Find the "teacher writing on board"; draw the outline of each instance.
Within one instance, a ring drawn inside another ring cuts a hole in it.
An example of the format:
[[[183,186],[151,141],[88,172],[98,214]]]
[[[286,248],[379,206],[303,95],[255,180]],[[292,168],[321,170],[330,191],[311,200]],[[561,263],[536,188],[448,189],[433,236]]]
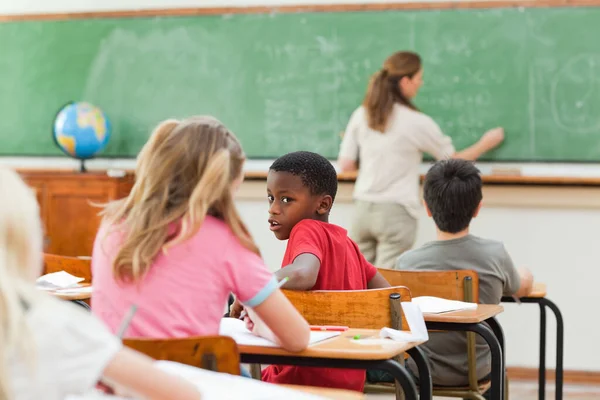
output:
[[[432,118],[419,111],[412,101],[423,84],[423,70],[420,56],[411,52],[396,52],[386,59],[381,70],[375,73],[371,79],[362,105],[352,114],[343,138],[338,160],[338,164],[342,172],[359,171],[354,190],[355,210],[350,234],[368,261],[381,268],[394,268],[397,257],[414,245],[420,205],[419,196],[419,176],[423,153],[428,153],[437,159],[456,158],[474,160],[500,144],[504,138],[503,128],[495,128],[485,133],[478,142],[459,152],[455,150],[450,137],[446,136]]]

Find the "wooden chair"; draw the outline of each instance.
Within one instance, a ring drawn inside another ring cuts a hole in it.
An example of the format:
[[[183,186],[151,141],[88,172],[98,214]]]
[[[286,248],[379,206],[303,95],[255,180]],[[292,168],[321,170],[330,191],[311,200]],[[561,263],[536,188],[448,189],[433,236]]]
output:
[[[391,288],[353,291],[300,291],[282,290],[285,295],[311,325],[338,325],[361,329],[380,329],[384,327],[390,327],[400,330],[408,330],[408,325],[402,315],[401,302],[407,302],[411,300],[411,293],[409,289],[401,286]],[[401,387],[396,383],[395,388],[396,396],[399,400],[404,397]],[[403,364],[404,357],[400,356],[397,360]]]
[[[285,295],[311,325],[338,325],[361,329],[380,329],[384,327],[391,327],[395,329],[408,329],[408,325],[401,317],[400,302],[411,301],[411,291],[406,287],[400,286],[380,289],[349,291],[300,291],[282,290]],[[397,302],[390,301],[390,295],[399,294],[400,296]]]
[[[129,338],[123,340],[123,344],[156,360],[164,360],[176,362],[213,371],[227,373],[234,375],[240,375],[240,357],[238,348],[236,343],[232,338],[224,336],[204,336],[197,337],[165,339]]]
[[[53,273],[55,272],[64,271],[70,274],[84,279],[83,284],[92,284],[91,261],[91,257],[74,257],[57,255],[44,253],[44,263],[43,274]],[[85,299],[83,300],[70,300],[74,303],[79,305],[88,310],[90,310],[90,299]]]
[[[92,284],[91,262],[91,258],[63,256],[45,253],[44,256],[44,265],[43,274],[58,272],[63,270],[74,276],[84,278],[83,284],[84,283]]]
[[[426,296],[433,296],[453,300],[479,303],[479,280],[476,272],[468,270],[438,271],[404,271],[384,269],[379,268],[379,271],[391,285],[403,285],[409,288],[413,297]],[[490,388],[491,383],[489,379],[478,381],[476,374],[476,355],[475,351],[476,343],[475,333],[467,332],[468,385],[460,387],[451,387],[433,386],[433,396],[440,396],[466,398],[484,400],[482,394]],[[372,385],[367,385],[370,390],[380,388]]]

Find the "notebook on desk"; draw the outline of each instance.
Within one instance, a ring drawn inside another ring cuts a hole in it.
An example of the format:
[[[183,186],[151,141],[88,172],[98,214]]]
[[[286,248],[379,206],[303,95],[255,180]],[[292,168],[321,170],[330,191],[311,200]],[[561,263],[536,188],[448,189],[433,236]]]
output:
[[[279,345],[271,341],[255,335],[247,329],[244,322],[236,318],[222,318],[221,320],[219,332],[220,335],[232,337],[238,345],[246,345],[270,347],[280,347]],[[342,333],[338,331],[311,331],[310,336],[309,345],[314,344],[333,337],[339,336]]]
[[[412,299],[412,302],[418,305],[423,314],[435,314],[455,311],[468,310],[473,310],[477,308],[477,303],[473,303],[451,300],[430,296],[420,296]]]

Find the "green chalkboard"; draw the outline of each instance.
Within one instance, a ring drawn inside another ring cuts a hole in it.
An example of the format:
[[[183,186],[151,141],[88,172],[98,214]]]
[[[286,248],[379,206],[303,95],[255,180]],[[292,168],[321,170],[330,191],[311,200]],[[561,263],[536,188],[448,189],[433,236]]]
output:
[[[419,52],[425,60],[425,84],[415,103],[436,120],[459,148],[474,142],[485,129],[500,125],[507,131],[506,144],[486,157],[495,160],[600,161],[600,8],[513,9],[302,13],[258,15],[253,14],[183,17],[121,18],[5,22],[0,24],[0,155],[60,155],[51,138],[51,125],[57,109],[70,100],[85,100],[102,107],[113,123],[113,136],[103,156],[135,156],[157,122],[168,117],[183,117],[195,114],[212,114],[226,123],[241,139],[250,158],[275,157],[291,150],[310,149],[334,158],[337,154],[340,136],[352,111],[360,104],[369,76],[378,69],[384,58],[395,50],[410,49]]]

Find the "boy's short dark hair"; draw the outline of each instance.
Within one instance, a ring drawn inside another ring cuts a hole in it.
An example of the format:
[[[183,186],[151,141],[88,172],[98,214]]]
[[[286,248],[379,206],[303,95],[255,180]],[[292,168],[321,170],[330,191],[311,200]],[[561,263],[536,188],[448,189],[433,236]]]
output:
[[[460,159],[451,159],[438,162],[431,167],[426,176],[424,186],[424,199],[438,228],[443,232],[458,233],[468,227],[482,199],[482,181],[479,170],[475,167],[473,162]]]
[[[300,177],[303,183],[310,191],[312,195],[330,195],[334,201],[335,199],[338,183],[336,170],[330,162],[324,157],[316,153],[305,151],[297,151],[282,156],[275,160],[269,169],[278,172],[287,172]]]

